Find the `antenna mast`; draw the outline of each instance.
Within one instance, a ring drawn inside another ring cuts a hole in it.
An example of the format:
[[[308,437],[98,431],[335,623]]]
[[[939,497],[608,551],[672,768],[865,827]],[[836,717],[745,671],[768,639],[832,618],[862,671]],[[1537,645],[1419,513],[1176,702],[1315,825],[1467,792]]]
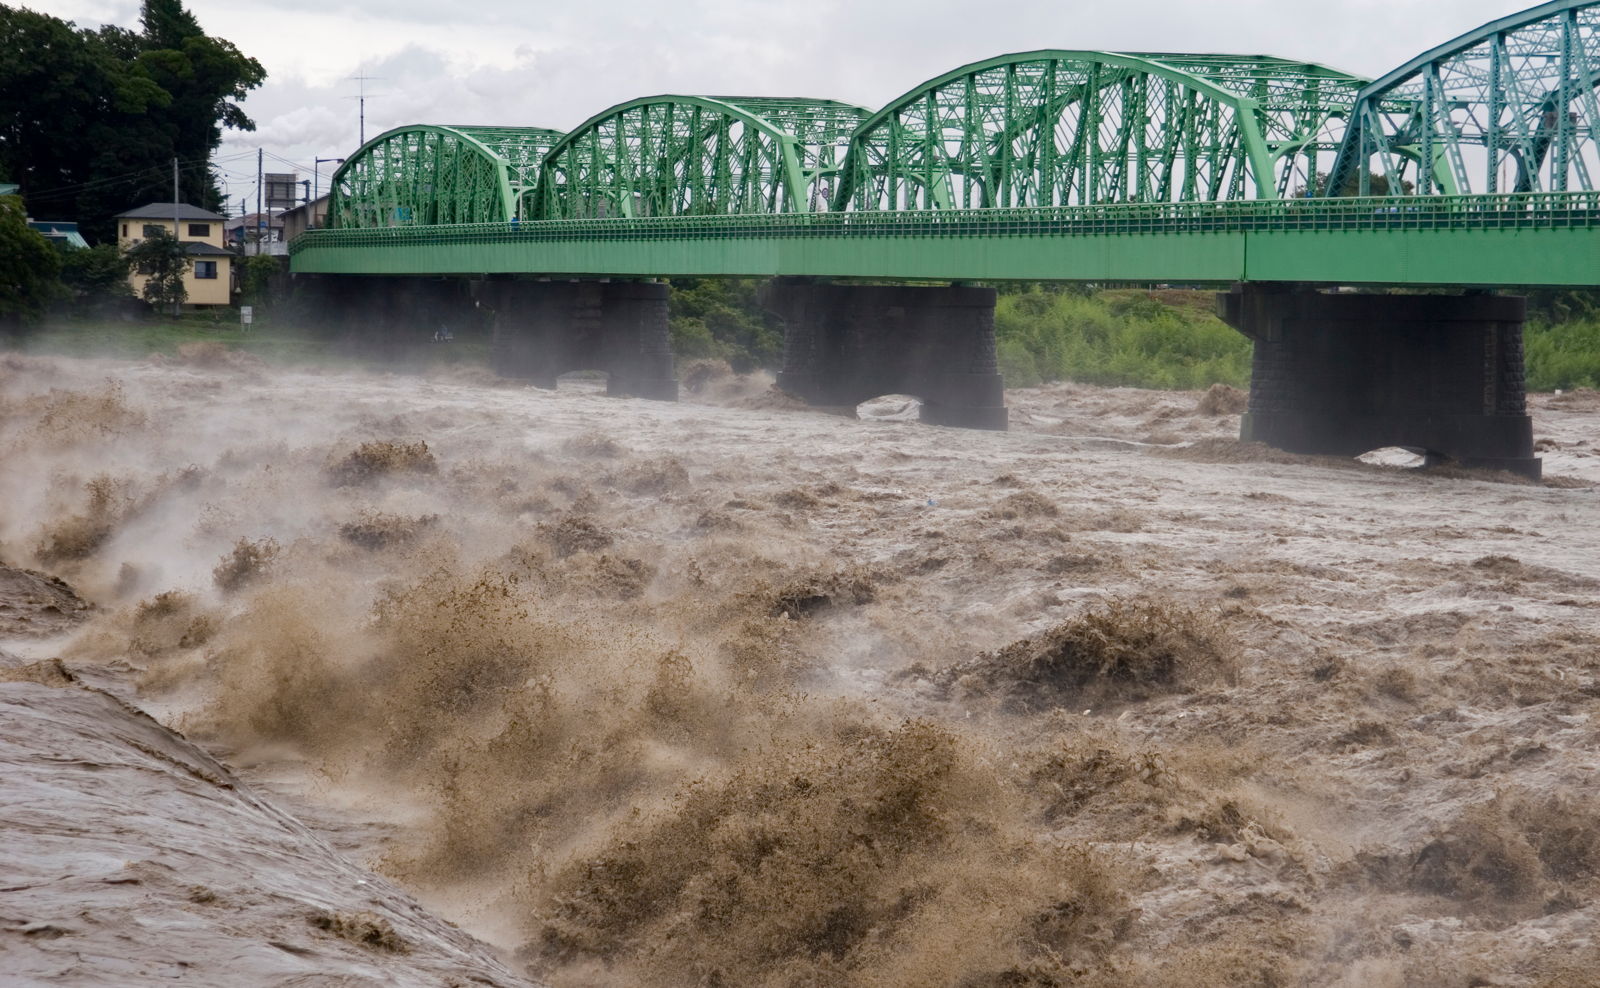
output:
[[[357,81],[359,87],[358,96],[349,98],[357,99],[359,108],[359,145],[365,145],[365,101],[369,98],[380,98],[383,94],[366,94],[365,89],[365,82],[379,80],[383,77],[366,76],[364,73],[353,77],[346,77],[353,81]]]

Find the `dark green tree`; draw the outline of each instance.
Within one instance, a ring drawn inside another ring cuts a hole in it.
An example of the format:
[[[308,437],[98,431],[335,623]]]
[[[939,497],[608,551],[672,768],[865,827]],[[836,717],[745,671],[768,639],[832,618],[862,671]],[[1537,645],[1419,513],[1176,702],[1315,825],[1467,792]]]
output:
[[[782,335],[774,320],[758,302],[760,283],[750,279],[711,279],[673,278],[670,300],[670,322],[675,350],[680,356],[726,358],[736,371],[745,372],[758,367],[777,369],[782,357]]]
[[[1370,196],[1410,195],[1415,192],[1414,182],[1402,179],[1399,191],[1391,193],[1389,180],[1386,175],[1378,172],[1369,172]],[[1359,196],[1359,173],[1351,170],[1347,175],[1343,188],[1338,194],[1344,196]],[[1325,189],[1331,180],[1328,172],[1319,172],[1316,176],[1314,186],[1316,195],[1322,194],[1320,190]],[[1302,198],[1306,196],[1308,189],[1302,185],[1294,193],[1294,198]]]
[[[159,229],[127,250],[126,255],[128,263],[133,271],[147,279],[142,287],[141,296],[148,302],[158,307],[170,305],[175,309],[188,298],[184,278],[189,262],[186,250],[177,237],[164,229]]]
[[[1594,319],[1600,315],[1600,290],[1543,288],[1526,291],[1529,320],[1551,326],[1567,323]]]
[[[99,218],[80,204],[80,193],[87,183],[130,171],[128,164],[113,164],[128,143],[134,141],[144,115],[171,98],[132,61],[120,61],[87,34],[56,18],[28,10],[0,6],[0,84],[0,172],[22,185],[31,212],[44,218],[86,220],[97,237],[109,233],[109,214]]]
[[[60,279],[67,293],[66,305],[72,313],[82,315],[116,304],[119,300],[133,297],[127,281],[128,260],[115,244],[107,243],[84,249],[62,251]]]
[[[144,37],[154,48],[169,49],[179,49],[187,38],[202,36],[203,32],[192,14],[183,7],[181,0],[145,0],[142,7],[141,22]]]
[[[148,0],[144,6],[142,34],[111,25],[96,31],[80,30],[57,18],[0,3],[0,167],[0,174],[23,185],[30,213],[49,219],[76,219],[91,241],[112,238],[114,215],[127,207],[171,199],[171,160],[181,161],[181,198],[213,210],[221,204],[208,160],[221,141],[222,128],[254,129],[237,102],[266,78],[263,68],[226,41],[206,36],[179,0]]]
[[[238,103],[265,80],[265,70],[227,41],[207,36],[179,0],[144,0],[142,19],[144,32],[139,62],[146,74],[172,96],[171,102],[153,116],[181,160],[206,161],[221,144],[223,126],[242,131],[254,130],[255,125]],[[191,168],[180,173],[180,189],[184,200],[216,211],[223,203],[209,168]]]
[[[27,225],[21,199],[15,196],[0,196],[0,329],[13,331],[38,319],[59,291],[57,279],[59,259],[56,249],[40,234]]]

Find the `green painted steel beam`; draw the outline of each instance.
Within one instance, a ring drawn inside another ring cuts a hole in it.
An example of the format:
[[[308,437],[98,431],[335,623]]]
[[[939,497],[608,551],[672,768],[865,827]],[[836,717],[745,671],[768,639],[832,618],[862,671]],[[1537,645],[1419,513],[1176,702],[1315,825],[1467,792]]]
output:
[[[580,124],[547,154],[542,166],[536,210],[539,219],[569,219],[811,212],[826,205],[829,181],[841,166],[851,134],[869,110],[835,101],[793,98],[665,95],[635,99],[609,108]]]
[[[464,125],[453,125],[452,129],[473,138],[507,162],[513,194],[518,195],[524,190],[531,191],[536,187],[541,166],[545,157],[565,136],[564,132],[547,128]]]
[[[1371,285],[1595,286],[1600,283],[1600,193],[1278,200],[949,211],[706,216],[463,225],[451,227],[312,231],[292,244],[292,268],[300,274],[518,274],[560,277],[756,276],[786,275],[919,280],[1021,280],[1204,283],[1275,281]]]
[[[1371,80],[1319,64],[1261,55],[1196,54],[1141,52],[1140,57],[1178,68],[1211,81],[1256,103],[1260,125],[1268,146],[1277,195],[1283,197],[1317,191],[1319,173],[1330,170],[1343,143],[1347,119],[1357,94]]]
[[[1600,173],[1600,0],[1554,0],[1489,23],[1424,52],[1364,87],[1356,97],[1351,124],[1334,166],[1329,195],[1351,187],[1363,194],[1374,190],[1373,175],[1384,177],[1392,192],[1411,182],[1419,195],[1477,193],[1591,190]]]
[[[1343,138],[1343,122],[1362,79],[1319,65],[1259,55],[1187,55],[1043,49],[971,63],[921,84],[867,119],[854,135],[834,210],[996,207],[1279,197],[1316,183],[1317,154],[1331,158]]]
[[[779,97],[655,96],[604,109],[569,134],[539,128],[413,125],[378,134],[333,175],[328,225],[293,244],[296,270],[357,273],[519,273],[580,276],[812,274],[838,277],[1154,281],[1302,280],[1322,283],[1592,285],[1600,275],[1592,194],[1600,173],[1600,0],[1554,0],[1467,32],[1372,82],[1314,63],[1261,55],[1047,50],[1000,56],[955,69],[908,91],[877,112],[835,101]],[[1411,198],[1305,199],[1374,186],[1374,175]]]
[[[516,217],[520,190],[529,184],[528,176],[561,134],[541,128],[457,127],[417,124],[395,128],[374,137],[346,159],[330,180],[329,227],[366,228],[499,221]]]

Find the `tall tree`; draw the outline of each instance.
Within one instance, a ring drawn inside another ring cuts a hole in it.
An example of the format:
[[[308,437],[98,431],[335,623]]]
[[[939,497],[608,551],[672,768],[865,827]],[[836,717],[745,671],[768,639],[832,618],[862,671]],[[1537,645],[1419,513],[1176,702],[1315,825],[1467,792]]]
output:
[[[17,196],[0,196],[0,331],[15,330],[38,318],[56,295],[58,288],[56,278],[60,263],[58,253],[44,237],[27,225],[20,200]]]
[[[125,208],[171,198],[171,158],[181,159],[181,198],[215,210],[222,200],[207,161],[220,143],[223,126],[247,131],[255,127],[238,102],[265,79],[265,69],[226,41],[207,36],[180,0],[145,0],[141,33],[110,25],[97,31],[81,30],[57,18],[0,3],[0,111],[0,177],[21,183],[31,212],[42,217],[77,220],[90,239],[110,239],[114,214]]]
[[[154,48],[167,49],[179,49],[187,38],[200,36],[204,33],[191,13],[184,9],[181,0],[144,0],[141,16],[144,37]]]
[[[86,184],[132,170],[125,162],[106,172],[98,165],[103,153],[116,155],[121,147],[101,147],[102,140],[121,146],[134,138],[143,115],[171,99],[133,60],[123,60],[65,22],[49,16],[0,5],[0,50],[8,54],[0,60],[0,176],[21,184],[31,213],[56,219],[96,218],[80,209],[79,197]]]

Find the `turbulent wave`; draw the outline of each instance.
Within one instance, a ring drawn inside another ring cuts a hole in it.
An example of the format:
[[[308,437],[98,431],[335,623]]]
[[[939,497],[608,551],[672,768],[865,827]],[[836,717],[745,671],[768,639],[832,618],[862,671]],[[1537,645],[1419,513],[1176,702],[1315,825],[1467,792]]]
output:
[[[1223,443],[1216,399],[1063,388],[1018,398],[1022,432],[1003,438],[825,416],[763,402],[750,382],[705,370],[692,401],[676,407],[610,399],[581,384],[554,394],[471,381],[272,371],[206,353],[156,365],[104,364],[13,355],[0,359],[0,558],[63,576],[100,608],[61,652],[69,665],[129,669],[144,701],[174,725],[249,762],[290,753],[329,792],[362,793],[392,810],[380,867],[556,985],[950,985],[1445,984],[1512,967],[1558,985],[1568,968],[1539,960],[1522,925],[1548,915],[1575,951],[1600,870],[1594,808],[1570,784],[1582,698],[1553,673],[1573,661],[1592,686],[1596,634],[1586,609],[1556,604],[1600,585],[1576,549],[1543,565],[1423,563],[1366,531],[1308,553],[1290,540],[1334,537],[1314,519],[1430,482],[1361,466],[1277,484],[1272,518],[1228,457],[1180,459],[1064,442],[1072,401],[1103,405],[1095,431]],[[1451,623],[1451,607],[1499,593],[1566,623],[1541,629],[1484,611]],[[1497,516],[1516,488],[1472,482],[1453,524]],[[1315,560],[1356,544],[1384,589],[1365,591]],[[1424,620],[1377,598],[1403,587],[1454,586]],[[1463,708],[1499,725],[1500,738],[1458,738]],[[1513,525],[1543,528],[1568,507],[1552,499]],[[1474,796],[1473,773],[1502,773],[1495,803]],[[1386,826],[1361,817],[1386,798],[1399,803]],[[1487,760],[1472,770],[1446,749],[1459,741]],[[1521,755],[1519,730],[1543,747]]]

